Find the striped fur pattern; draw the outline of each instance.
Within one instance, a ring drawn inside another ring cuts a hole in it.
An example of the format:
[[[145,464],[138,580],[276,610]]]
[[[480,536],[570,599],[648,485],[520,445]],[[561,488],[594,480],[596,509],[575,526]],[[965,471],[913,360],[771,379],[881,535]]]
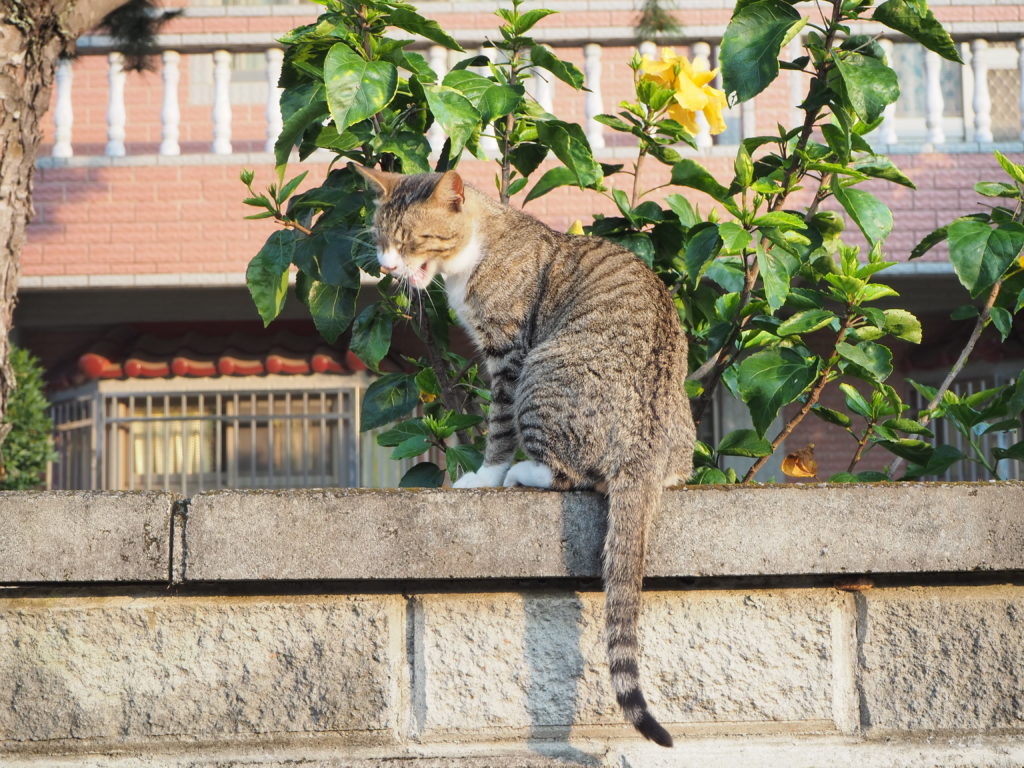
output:
[[[380,192],[375,228],[382,269],[423,288],[438,273],[444,274],[450,302],[485,358],[493,389],[485,462],[480,471],[461,478],[457,486],[520,484],[557,489],[599,489],[609,497],[609,526],[604,548],[607,637],[611,677],[615,695],[628,720],[647,738],[668,747],[672,738],[650,713],[640,687],[638,626],[647,534],[664,486],[690,477],[695,434],[685,389],[686,343],[674,305],[660,280],[627,250],[599,238],[564,234],[463,184],[456,172],[405,176],[361,170]],[[509,467],[519,445],[531,460]]]

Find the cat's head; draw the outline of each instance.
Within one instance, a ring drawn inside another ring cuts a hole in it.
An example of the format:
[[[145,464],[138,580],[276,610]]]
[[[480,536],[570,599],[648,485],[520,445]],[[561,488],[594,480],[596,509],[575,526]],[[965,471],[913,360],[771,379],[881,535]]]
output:
[[[376,192],[378,203],[373,223],[380,271],[406,280],[417,289],[425,289],[438,272],[446,272],[445,265],[463,250],[471,236],[471,228],[464,210],[465,190],[461,177],[455,172],[404,175],[354,166]]]

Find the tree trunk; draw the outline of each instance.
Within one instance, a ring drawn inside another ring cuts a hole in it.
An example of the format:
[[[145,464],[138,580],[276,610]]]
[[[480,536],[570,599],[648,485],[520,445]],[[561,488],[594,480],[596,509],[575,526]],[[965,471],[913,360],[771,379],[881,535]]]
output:
[[[4,0],[0,18],[0,446],[11,428],[5,422],[9,395],[15,384],[9,360],[9,341],[19,273],[19,256],[25,240],[26,227],[32,216],[31,193],[35,162],[41,137],[41,121],[48,108],[58,58],[62,53],[69,52],[76,38],[96,25],[108,13],[126,1],[120,0]],[[4,475],[2,455],[0,455],[0,477]]]

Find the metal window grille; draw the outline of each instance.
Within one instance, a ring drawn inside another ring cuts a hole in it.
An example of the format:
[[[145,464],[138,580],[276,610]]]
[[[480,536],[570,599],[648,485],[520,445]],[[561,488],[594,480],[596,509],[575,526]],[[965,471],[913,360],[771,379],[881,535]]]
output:
[[[364,382],[309,389],[261,388],[213,391],[126,390],[104,391],[103,385],[66,394],[52,405],[58,459],[51,472],[51,487],[117,490],[165,489],[187,494],[221,488],[269,488],[379,486],[396,485],[404,468],[388,458],[388,451],[377,447],[372,434],[359,435],[358,412]]]
[[[953,393],[963,397],[1014,381],[1017,372],[1010,373],[997,368],[987,373],[959,379],[950,388]],[[974,441],[990,460],[994,448],[1007,448],[1021,440],[1021,429],[989,434],[981,434],[987,425],[983,424],[975,429]],[[975,456],[969,441],[943,418],[929,425],[935,434],[934,444],[950,444],[967,456]],[[945,474],[936,479],[951,481],[974,481],[991,479],[984,467],[974,462],[963,461],[955,463]],[[1007,459],[1000,461],[995,465],[1001,479],[1022,479],[1021,462]],[[927,406],[927,400],[915,390],[913,405],[918,411]]]

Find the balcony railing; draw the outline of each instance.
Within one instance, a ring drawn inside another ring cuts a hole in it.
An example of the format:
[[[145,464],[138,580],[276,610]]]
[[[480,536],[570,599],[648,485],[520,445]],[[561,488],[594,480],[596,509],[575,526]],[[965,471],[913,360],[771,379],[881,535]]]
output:
[[[957,39],[966,66],[953,65],[903,39],[881,39],[901,79],[903,97],[887,109],[878,137],[885,144],[904,152],[943,148],[939,151],[969,151],[985,143],[1022,141],[1024,134],[1024,37],[992,36]],[[240,143],[233,140],[233,90],[240,72],[233,64],[239,54],[248,54],[244,76],[250,103],[254,94],[261,94],[265,118],[262,138],[246,137],[245,148],[270,151],[281,128],[278,81],[284,52],[276,44],[223,43],[193,43],[179,51],[169,47],[160,54],[161,102],[158,156],[198,153],[229,155],[237,151]],[[644,53],[656,53],[655,44],[612,36],[601,42],[572,38],[551,40],[564,54],[575,49],[582,62],[588,91],[577,92],[551,79],[531,78],[531,95],[545,108],[580,116],[592,145],[602,154],[615,154],[616,147],[595,116],[614,109],[618,100],[629,94],[604,91],[601,80],[602,68],[609,49],[625,67],[626,51],[637,48]],[[77,62],[62,61],[57,72],[52,157],[65,159],[77,154],[100,154],[113,158],[126,156],[127,111],[125,100],[126,75],[121,55],[105,48],[102,40],[80,49],[85,56],[105,55],[107,70],[106,141],[101,154],[97,142],[84,150],[76,148],[73,132],[72,90]],[[186,146],[180,139],[183,130],[180,86],[183,61],[201,64],[193,67],[189,86],[191,101],[199,87],[209,101],[208,143],[192,141]],[[696,138],[699,148],[707,150],[715,144],[733,145],[756,132],[756,101],[729,111],[727,133],[713,138],[705,126]],[[682,40],[676,47],[717,67],[719,48],[716,40]],[[444,72],[463,54],[453,54],[438,46],[422,47],[435,71]],[[806,85],[802,73],[785,73],[790,79],[792,103],[799,103]],[[445,138],[438,125],[429,132],[431,144],[438,148]],[[493,54],[493,49],[477,48],[471,40],[466,49]],[[254,54],[261,55],[260,71],[253,71]],[[197,73],[209,77],[205,83],[196,82]]]

